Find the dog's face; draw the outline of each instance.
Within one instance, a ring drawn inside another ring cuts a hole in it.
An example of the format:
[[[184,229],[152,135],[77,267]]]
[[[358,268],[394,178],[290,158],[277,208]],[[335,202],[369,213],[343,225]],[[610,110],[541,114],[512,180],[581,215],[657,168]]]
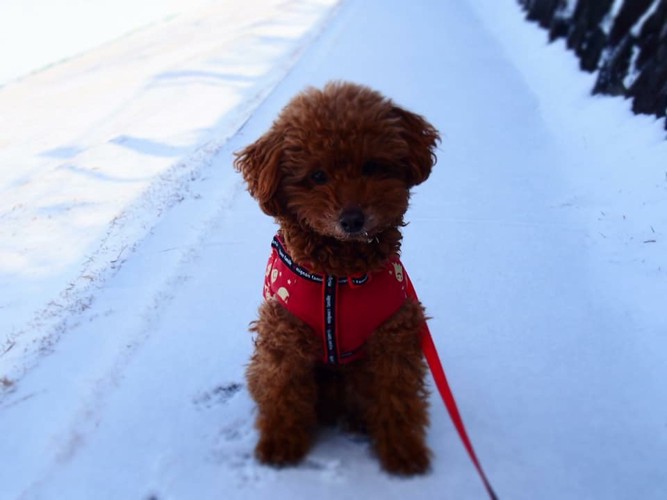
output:
[[[378,93],[362,86],[346,83],[332,83],[321,90],[309,89],[298,95],[288,104],[266,134],[238,154],[235,165],[243,174],[250,192],[259,202],[264,213],[297,222],[310,231],[342,240],[369,240],[387,228],[401,225],[408,204],[410,188],[422,182],[428,177],[435,162],[434,150],[439,139],[437,131],[421,117],[398,107]]]

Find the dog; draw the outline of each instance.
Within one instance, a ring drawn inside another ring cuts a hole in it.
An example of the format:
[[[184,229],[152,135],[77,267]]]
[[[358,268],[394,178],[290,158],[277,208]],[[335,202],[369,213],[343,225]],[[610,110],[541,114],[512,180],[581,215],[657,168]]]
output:
[[[258,407],[256,425],[260,436],[254,454],[260,462],[276,466],[296,465],[309,452],[319,425],[339,425],[349,431],[366,433],[383,468],[394,475],[413,475],[429,471],[431,453],[424,439],[429,421],[425,377],[427,369],[420,346],[420,332],[426,320],[423,305],[406,291],[407,278],[399,258],[403,227],[411,188],[427,180],[436,161],[435,150],[440,139],[438,131],[421,116],[404,109],[372,88],[347,82],[330,82],[321,89],[307,88],[285,106],[266,134],[237,153],[234,163],[263,212],[275,218],[279,226],[265,275],[264,300],[250,329],[255,336],[255,349],[246,372],[248,388]]]

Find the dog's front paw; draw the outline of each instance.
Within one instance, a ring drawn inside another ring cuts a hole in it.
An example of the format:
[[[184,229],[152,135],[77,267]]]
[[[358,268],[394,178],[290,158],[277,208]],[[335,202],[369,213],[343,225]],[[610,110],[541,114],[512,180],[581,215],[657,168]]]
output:
[[[378,447],[378,454],[383,468],[388,472],[395,475],[408,476],[421,474],[425,474],[430,469],[430,458],[431,454],[428,448],[421,442],[414,442],[410,443],[400,443],[399,445]]]
[[[288,435],[286,436],[277,436],[262,436],[255,449],[255,455],[259,461],[268,465],[283,466],[294,465],[301,461],[308,451],[310,447],[310,440],[301,436]]]

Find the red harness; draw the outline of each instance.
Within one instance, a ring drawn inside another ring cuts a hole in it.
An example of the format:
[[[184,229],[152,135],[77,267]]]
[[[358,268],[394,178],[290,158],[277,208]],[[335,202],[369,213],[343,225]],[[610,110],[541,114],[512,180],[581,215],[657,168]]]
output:
[[[324,350],[323,362],[331,364],[341,364],[356,360],[364,355],[364,347],[373,332],[402,306],[408,297],[406,276],[398,256],[393,256],[382,269],[363,276],[340,278],[312,273],[292,260],[286,251],[280,236],[276,235],[271,244],[273,248],[266,270],[264,281],[264,298],[269,299],[274,297],[293,314],[311,327],[321,337]]]
[[[285,249],[281,238],[277,234],[272,243],[273,248],[266,270],[264,288],[265,299],[276,298],[294,315],[309,325],[322,339],[324,350],[323,362],[330,364],[343,364],[363,357],[365,344],[373,332],[403,305],[408,297],[407,278],[397,255],[391,257],[381,270],[358,277],[339,277],[315,274],[294,262]]]

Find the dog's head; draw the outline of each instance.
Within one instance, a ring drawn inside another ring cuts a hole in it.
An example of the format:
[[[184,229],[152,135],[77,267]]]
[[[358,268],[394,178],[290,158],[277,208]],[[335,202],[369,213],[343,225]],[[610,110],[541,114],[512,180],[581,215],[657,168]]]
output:
[[[367,87],[348,83],[330,83],[321,90],[310,88],[298,95],[285,107],[268,132],[237,154],[235,165],[246,181],[250,192],[258,201],[263,211],[270,215],[295,222],[322,235],[344,240],[368,240],[388,228],[401,225],[408,205],[410,188],[426,180],[436,160],[434,152],[439,136],[435,128],[422,117],[398,107],[393,102]]]

